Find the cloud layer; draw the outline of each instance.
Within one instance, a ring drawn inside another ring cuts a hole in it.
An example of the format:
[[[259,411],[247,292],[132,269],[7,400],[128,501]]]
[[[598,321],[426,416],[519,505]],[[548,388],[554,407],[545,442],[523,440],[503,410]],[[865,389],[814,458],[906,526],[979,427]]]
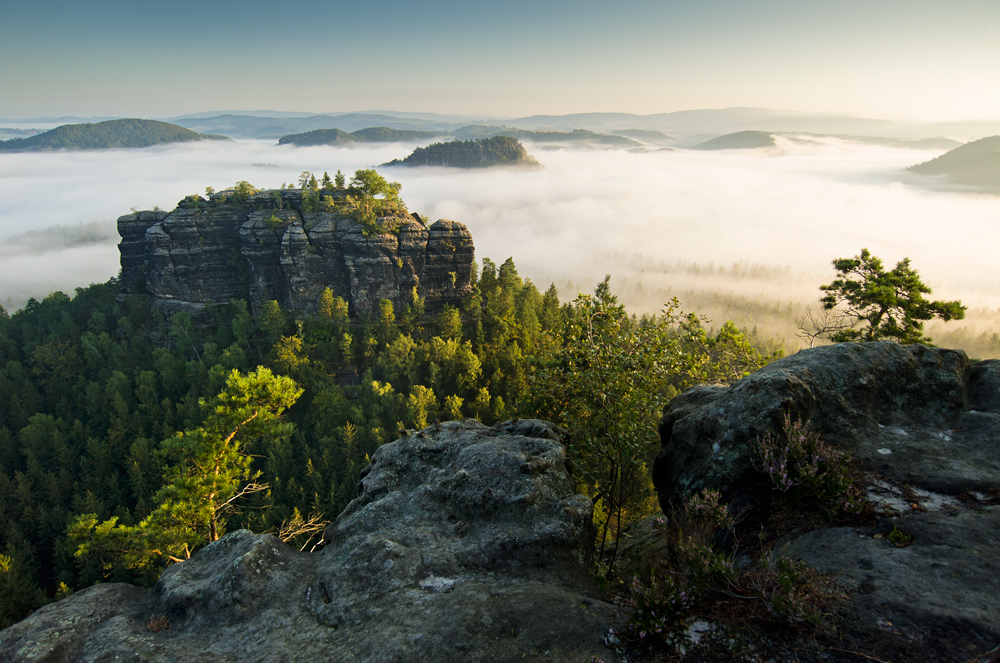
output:
[[[831,139],[804,141],[781,139],[777,151],[680,151],[641,152],[527,148],[545,167],[531,170],[383,169],[384,175],[403,184],[402,194],[412,210],[433,218],[452,218],[470,226],[479,255],[499,262],[512,255],[521,274],[544,287],[552,280],[562,287],[587,291],[607,273],[632,292],[637,284],[652,297],[647,308],[657,308],[665,294],[711,289],[785,301],[815,301],[817,285],[832,278],[831,259],[855,255],[865,246],[890,265],[908,256],[938,297],[959,298],[972,306],[1000,311],[1000,281],[997,277],[995,248],[1000,245],[1000,198],[924,190],[899,182],[899,169],[937,156],[937,152],[878,147]],[[97,223],[93,228],[109,228],[114,219],[132,209],[171,208],[186,195],[244,180],[265,188],[294,181],[302,170],[351,173],[408,153],[413,146],[387,145],[348,148],[275,146],[271,140],[197,143],[149,149],[0,155],[0,262],[0,304],[19,307],[27,297],[107,279],[118,271],[116,238],[79,245],[80,228],[50,231],[51,242],[23,237],[25,231]],[[766,266],[767,278],[732,278],[731,265]],[[712,279],[677,264],[714,266]],[[76,240],[57,238],[76,233]]]

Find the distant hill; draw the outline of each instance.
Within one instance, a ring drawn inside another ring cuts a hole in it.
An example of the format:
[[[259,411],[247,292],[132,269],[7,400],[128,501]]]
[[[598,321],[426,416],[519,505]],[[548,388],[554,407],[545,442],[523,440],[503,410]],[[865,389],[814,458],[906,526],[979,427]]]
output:
[[[642,144],[624,136],[620,136],[597,133],[582,129],[575,129],[571,131],[537,131],[500,126],[488,125],[471,125],[457,129],[453,132],[456,137],[465,139],[497,136],[501,135],[536,143],[572,143],[578,145],[584,145],[610,147],[638,147]]]
[[[74,124],[64,125],[28,138],[7,140],[0,143],[0,151],[33,151],[63,149],[80,150],[119,148],[139,148],[162,144],[220,138],[216,136],[206,136],[173,124],[153,120],[133,119],[119,119],[95,123]]]
[[[658,144],[662,145],[674,143],[676,140],[660,131],[649,129],[626,129],[622,130],[616,130],[611,132],[613,135],[622,136],[647,143]]]
[[[348,133],[339,129],[320,129],[281,137],[277,143],[281,145],[288,144],[300,146],[331,145],[338,145],[354,143],[368,143],[409,142],[434,138],[442,135],[441,131],[402,130],[384,127],[371,127]]]
[[[337,128],[329,129],[318,129],[310,131],[282,136],[278,141],[279,145],[289,144],[299,146],[335,145],[355,142],[354,137],[349,133]]]
[[[965,187],[971,187],[994,192],[1000,192],[1000,136],[992,136],[964,144],[932,160],[909,167],[907,171],[923,176],[934,176],[941,177],[949,184]]]
[[[434,131],[436,136],[446,134],[461,125],[416,117],[403,117],[374,113],[348,113],[338,114],[311,115],[306,117],[269,117],[249,115],[227,114],[210,117],[192,117],[176,119],[177,124],[204,133],[220,134],[236,138],[278,138],[292,134],[308,132],[320,129],[338,129],[349,132],[372,127],[383,127],[405,130]]]
[[[479,168],[503,165],[537,165],[536,161],[528,155],[522,144],[515,138],[503,135],[465,141],[454,141],[443,143],[435,143],[426,147],[417,148],[403,160],[396,159],[382,165],[387,166],[442,166],[462,168]]]
[[[776,143],[771,132],[746,130],[720,136],[695,145],[692,149],[705,150],[746,149],[751,149],[775,147]]]

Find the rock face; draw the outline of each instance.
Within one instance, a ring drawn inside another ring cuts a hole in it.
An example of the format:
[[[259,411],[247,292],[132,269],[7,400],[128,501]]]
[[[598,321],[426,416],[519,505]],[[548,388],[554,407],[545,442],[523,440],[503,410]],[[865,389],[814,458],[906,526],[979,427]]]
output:
[[[242,203],[218,193],[208,201],[195,196],[184,200],[173,212],[139,212],[118,218],[123,289],[126,294],[151,294],[154,303],[170,312],[183,311],[198,315],[207,305],[228,303],[231,299],[247,299],[255,311],[266,300],[275,300],[283,307],[299,313],[312,313],[325,287],[348,302],[351,315],[376,314],[381,298],[391,300],[398,315],[413,301],[414,287],[430,312],[458,303],[469,293],[474,257],[473,239],[464,225],[443,219],[427,227],[417,217],[404,213],[379,220],[396,231],[366,236],[360,223],[336,213],[306,212],[301,190],[262,191]]]
[[[944,628],[956,644],[976,636],[980,642],[1000,641],[1000,487],[1000,360],[970,362],[962,351],[885,343],[845,344],[809,349],[774,363],[729,387],[699,387],[679,395],[666,410],[660,424],[662,448],[654,467],[654,482],[665,509],[703,487],[718,489],[737,508],[756,502],[766,491],[764,477],[753,469],[749,455],[757,437],[777,429],[783,412],[809,419],[826,443],[850,453],[869,473],[864,486],[879,518],[874,528],[833,527],[789,535],[775,547],[777,552],[799,558],[821,571],[833,574],[852,593],[847,606],[872,627],[875,638],[894,634],[913,639]],[[899,549],[888,541],[894,527],[913,535],[913,544]]]
[[[149,592],[121,584],[95,586],[48,606],[0,634],[0,659],[7,661],[284,661],[291,662],[336,661],[590,661],[592,656],[614,660],[602,640],[621,618],[616,608],[597,600],[586,563],[593,548],[592,504],[576,493],[566,469],[560,430],[543,421],[517,421],[490,428],[468,420],[441,424],[379,448],[358,488],[359,495],[327,530],[327,547],[313,554],[296,552],[272,536],[236,531],[203,549],[186,562],[169,567]]]

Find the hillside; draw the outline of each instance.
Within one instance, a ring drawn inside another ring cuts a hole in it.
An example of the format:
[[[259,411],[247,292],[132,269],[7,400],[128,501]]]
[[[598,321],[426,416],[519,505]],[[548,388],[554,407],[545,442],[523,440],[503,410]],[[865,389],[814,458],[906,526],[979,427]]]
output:
[[[1000,193],[1000,136],[993,136],[967,143],[929,161],[909,167],[908,171],[921,176],[942,178],[949,184],[965,187],[970,187]]]
[[[646,129],[625,129],[612,131],[612,135],[623,136],[635,140],[647,143],[667,145],[675,143],[675,139],[658,130]]]
[[[418,147],[405,160],[393,159],[384,166],[442,166],[464,168],[478,168],[502,165],[537,165],[536,161],[528,155],[522,144],[515,138],[503,135],[488,138],[464,141],[454,141],[443,143],[436,143],[422,148]]]
[[[118,148],[142,148],[160,144],[215,139],[220,137],[203,135],[176,125],[153,120],[133,119],[120,119],[94,123],[74,124],[64,125],[28,138],[11,140],[0,143],[0,151],[30,151],[64,149],[77,150],[84,150]]]
[[[747,149],[768,148],[776,145],[773,135],[769,132],[748,130],[724,135],[705,141],[694,146],[693,149],[704,150]]]
[[[443,132],[414,130],[403,130],[379,126],[361,129],[350,133],[337,129],[319,129],[311,131],[283,136],[278,141],[279,145],[289,144],[298,146],[339,145],[354,143],[373,143],[408,142],[431,139],[440,136]]]

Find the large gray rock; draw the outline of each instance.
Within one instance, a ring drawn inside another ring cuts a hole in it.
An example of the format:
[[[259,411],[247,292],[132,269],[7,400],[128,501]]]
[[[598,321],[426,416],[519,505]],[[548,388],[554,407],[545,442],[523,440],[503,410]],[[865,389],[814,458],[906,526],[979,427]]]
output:
[[[866,470],[862,482],[878,518],[875,527],[832,527],[792,533],[776,544],[775,553],[802,559],[811,566],[832,575],[850,591],[845,610],[872,631],[865,636],[845,632],[845,637],[877,643],[893,638],[917,642],[928,633],[945,631],[944,642],[954,644],[953,652],[964,652],[962,641],[999,642],[1000,631],[1000,512],[995,505],[1000,481],[1000,360],[972,362],[960,351],[888,343],[844,344],[810,349],[778,361],[729,387],[699,387],[683,393],[667,407],[660,424],[662,448],[654,467],[654,481],[664,510],[702,488],[718,489],[736,510],[764,503],[769,490],[764,476],[753,469],[751,458],[757,437],[777,430],[784,412],[810,420],[825,442],[858,458]],[[889,542],[896,527],[912,535],[912,545],[900,548]],[[967,660],[957,653],[936,660]]]
[[[705,386],[686,391],[669,404],[660,423],[662,449],[654,465],[654,481],[663,507],[681,500],[704,487],[719,489],[727,496],[742,497],[759,489],[762,478],[751,468],[751,450],[759,436],[777,430],[784,412],[810,421],[828,443],[849,453],[894,482],[905,482],[938,492],[956,494],[970,490],[982,491],[1000,485],[1000,360],[971,363],[963,351],[884,342],[876,343],[846,343],[805,350],[771,364],[729,387]]]
[[[491,427],[468,421],[441,424],[379,448],[358,488],[359,496],[327,530],[328,545],[316,554],[299,553],[272,537],[237,530],[198,552],[191,560],[169,567],[148,593],[126,585],[99,585],[47,606],[0,634],[0,660],[9,661],[321,661],[590,661],[592,656],[615,659],[602,641],[622,617],[617,609],[599,600],[590,579],[588,561],[593,548],[592,504],[574,492],[566,467],[560,431],[546,422],[518,421]],[[169,630],[150,630],[147,624],[158,615],[169,621]]]

